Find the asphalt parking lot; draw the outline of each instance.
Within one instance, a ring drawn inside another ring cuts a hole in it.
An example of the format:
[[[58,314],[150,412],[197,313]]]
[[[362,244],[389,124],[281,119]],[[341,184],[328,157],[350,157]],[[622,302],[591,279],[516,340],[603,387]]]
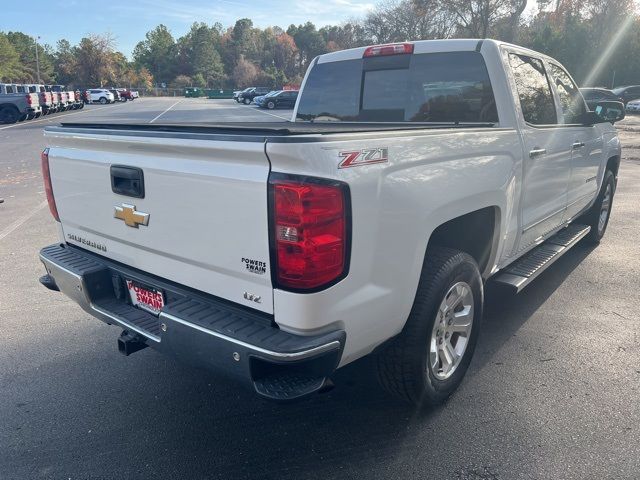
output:
[[[96,106],[0,128],[0,228],[0,442],[0,479],[4,479],[201,478],[331,479],[336,478],[378,479],[395,478],[448,479],[640,479],[640,326],[637,313],[640,300],[640,117],[629,117],[618,125],[624,147],[619,181],[608,231],[599,248],[575,247],[517,297],[489,288],[483,330],[472,365],[461,387],[443,408],[418,412],[392,400],[377,387],[366,358],[338,372],[335,390],[292,405],[272,404],[214,374],[192,369],[149,349],[124,358],[115,348],[119,330],[93,319],[63,295],[47,291],[36,281],[44,271],[37,257],[40,247],[56,242],[54,223],[47,209],[40,174],[39,154],[46,144],[42,134],[44,126],[66,120],[116,122],[252,121],[288,119],[290,110],[264,111],[227,100],[147,98],[117,105]]]

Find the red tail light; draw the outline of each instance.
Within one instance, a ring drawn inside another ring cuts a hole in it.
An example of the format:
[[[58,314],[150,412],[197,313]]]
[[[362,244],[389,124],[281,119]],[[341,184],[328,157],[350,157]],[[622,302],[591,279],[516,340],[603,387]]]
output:
[[[276,285],[285,289],[310,291],[328,287],[346,276],[348,268],[350,241],[350,215],[348,186],[344,183],[304,177],[285,176],[272,174],[270,180],[270,190],[271,224],[273,279]]]
[[[49,149],[45,148],[41,155],[41,165],[43,178],[47,201],[49,206],[50,211],[55,220],[59,222],[60,221],[53,193],[51,178],[50,174],[48,152],[49,154]]]
[[[32,100],[31,94],[27,94],[26,96],[27,104],[31,106],[32,104],[33,98]]]
[[[363,56],[364,58],[369,57],[392,55],[403,54],[412,54],[414,50],[414,45],[411,43],[397,43],[395,44],[388,44],[372,46],[365,49]]]

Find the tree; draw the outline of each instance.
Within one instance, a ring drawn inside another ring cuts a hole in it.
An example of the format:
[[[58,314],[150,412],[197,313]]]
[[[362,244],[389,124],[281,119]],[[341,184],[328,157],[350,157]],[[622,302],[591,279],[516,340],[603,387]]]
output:
[[[114,38],[107,34],[105,35],[90,35],[82,39],[78,45],[74,50],[76,61],[75,76],[76,80],[75,85],[88,85],[105,86],[114,76]]]
[[[142,88],[149,89],[153,87],[154,79],[151,73],[143,66],[138,72],[137,76],[137,80],[136,85]]]
[[[316,28],[312,22],[308,22],[303,25],[296,26],[292,25],[288,28],[287,33],[292,36],[299,50],[299,66],[301,70],[305,70],[313,59],[317,56],[326,52],[326,42],[322,35]]]
[[[150,71],[157,82],[162,82],[167,83],[174,78],[175,73],[174,68],[177,58],[177,52],[175,40],[166,26],[161,24],[154,29],[146,33],[144,41],[138,43],[134,49],[133,54],[134,62],[139,68],[143,67]]]
[[[376,9],[368,14],[363,25],[364,33],[376,43],[402,42],[411,39],[423,39],[446,38],[452,35],[456,26],[453,15],[447,10],[446,3],[439,0],[423,0],[419,1],[401,0],[382,4]]]
[[[53,55],[57,81],[63,84],[73,84],[76,80],[76,70],[78,67],[75,49],[71,46],[70,42],[64,39],[57,41],[56,50]]]
[[[192,78],[186,75],[178,75],[174,80],[171,85],[172,87],[177,88],[181,88],[188,87],[193,85],[193,82]]]
[[[221,86],[225,80],[224,67],[221,57],[216,47],[220,44],[220,34],[219,29],[215,26],[211,28],[203,23],[194,23],[189,32],[178,40],[178,50],[179,64],[183,73],[194,76],[199,74],[204,80],[205,85],[214,86]]]
[[[295,76],[298,73],[296,69],[296,62],[298,54],[298,49],[294,39],[288,34],[283,32],[276,37],[276,42],[273,53],[273,61],[276,68],[284,72],[287,77]]]
[[[367,37],[364,26],[358,22],[354,20],[339,25],[321,27],[320,32],[327,44],[328,51],[353,48],[370,44],[372,41]],[[331,41],[331,47],[328,46]]]
[[[495,25],[505,18],[510,16],[512,4],[512,0],[450,0],[446,2],[446,9],[454,16],[459,36],[468,36],[474,38],[486,38],[490,33]]]
[[[258,76],[259,72],[257,67],[252,63],[241,56],[237,63],[237,64],[233,71],[233,79],[236,85],[241,88],[244,88],[251,85],[255,81]]]
[[[7,38],[18,54],[20,59],[22,74],[17,80],[26,83],[33,83],[37,81],[37,67],[39,63],[40,78],[43,83],[52,83],[55,79],[54,74],[53,59],[48,50],[43,45],[37,44],[34,38],[21,32],[7,32]],[[36,47],[38,52],[38,62],[36,62]]]
[[[0,81],[7,82],[12,82],[23,76],[24,74],[23,68],[20,62],[20,57],[14,46],[9,41],[7,37],[4,33],[0,32]]]

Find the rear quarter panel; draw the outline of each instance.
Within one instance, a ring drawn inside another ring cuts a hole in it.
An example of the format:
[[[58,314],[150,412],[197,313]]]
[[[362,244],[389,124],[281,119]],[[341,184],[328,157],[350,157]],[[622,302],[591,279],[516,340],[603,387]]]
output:
[[[267,153],[274,172],[293,173],[340,180],[349,183],[352,206],[352,248],[349,274],[344,280],[326,290],[311,294],[298,294],[275,289],[274,294],[274,311],[276,322],[285,330],[302,333],[316,329],[341,327],[347,332],[347,343],[342,360],[343,365],[368,353],[385,340],[401,332],[409,314],[415,295],[428,241],[435,228],[453,218],[486,207],[498,207],[499,238],[515,239],[521,177],[521,147],[517,132],[512,129],[487,128],[467,130],[427,130],[420,132],[335,135],[331,137],[296,138],[267,143]],[[342,159],[339,152],[388,147],[388,162],[342,169],[337,167]],[[486,271],[490,270],[500,253],[496,247]],[[493,243],[507,250],[513,246],[508,241]]]

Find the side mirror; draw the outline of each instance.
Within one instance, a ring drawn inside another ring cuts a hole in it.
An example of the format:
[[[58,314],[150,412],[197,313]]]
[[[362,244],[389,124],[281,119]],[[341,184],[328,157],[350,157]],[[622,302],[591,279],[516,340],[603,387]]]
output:
[[[585,124],[593,124],[609,122],[613,124],[618,121],[623,119],[625,116],[625,110],[623,102],[613,101],[601,101],[596,104],[594,111],[587,112],[585,116]]]

